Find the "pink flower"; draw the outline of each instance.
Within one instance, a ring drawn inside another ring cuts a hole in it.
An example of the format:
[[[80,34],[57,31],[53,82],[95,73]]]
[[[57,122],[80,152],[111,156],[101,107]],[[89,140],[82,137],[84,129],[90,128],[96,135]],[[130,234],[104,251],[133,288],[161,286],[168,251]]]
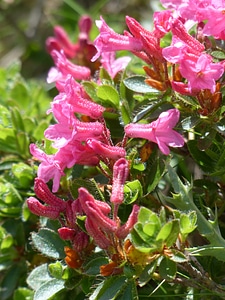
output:
[[[163,60],[162,53],[162,49],[160,46],[160,41],[156,35],[154,33],[147,30],[138,22],[133,18],[126,16],[126,23],[129,29],[133,36],[142,42],[142,50],[150,57],[154,57],[159,60],[161,61]],[[138,51],[134,51],[135,49],[133,49],[133,51],[136,56],[136,52],[140,52],[140,50]]]
[[[170,62],[173,63],[178,63],[182,60],[184,55],[188,50],[188,45],[184,42],[179,39],[175,36],[173,36],[171,45],[162,49],[162,53],[165,59]]]
[[[170,31],[171,28],[172,14],[170,11],[162,11],[160,12],[155,12],[153,16],[154,24],[154,35],[158,37],[159,38],[163,37],[166,33]]]
[[[138,124],[132,123],[125,126],[125,131],[126,135],[132,138],[143,138],[158,144],[159,148],[163,154],[168,155],[170,152],[169,146],[172,147],[182,147],[184,144],[184,138],[178,133],[172,129],[177,123],[180,115],[179,110],[175,109],[171,109],[167,111],[160,114],[157,120],[149,124]]]
[[[52,50],[56,50],[58,51],[63,50],[66,56],[66,57],[70,58],[74,57],[76,49],[76,45],[71,42],[67,34],[64,29],[60,26],[55,26],[54,29],[54,37],[49,37],[46,41],[46,47],[49,53],[51,53]]]
[[[222,65],[218,63],[212,63],[212,59],[209,55],[205,54],[201,54],[198,58],[191,56],[186,55],[182,61],[181,61],[179,69],[182,76],[188,80],[188,86],[191,91],[198,91],[202,89],[209,89],[214,94],[216,86],[216,81],[223,75],[224,69]]]
[[[92,101],[85,98],[81,95],[81,91],[77,89],[77,84],[72,77],[73,76],[68,76],[67,81],[66,79],[64,90],[65,88],[65,93],[67,98],[67,102],[72,105],[71,106],[72,110],[76,113],[85,114],[83,115],[89,116],[94,119],[97,119],[101,117],[105,109],[104,107]]]
[[[115,52],[103,52],[101,55],[101,62],[102,66],[109,74],[113,79],[117,74],[120,71],[126,68],[131,59],[131,57],[125,56],[115,59]]]
[[[142,42],[134,37],[130,36],[125,36],[117,33],[107,25],[103,18],[101,16],[101,20],[96,21],[96,24],[99,29],[100,33],[96,39],[95,38],[94,44],[97,50],[97,51],[96,55],[92,58],[92,62],[98,59],[100,55],[104,52],[109,52],[121,50],[135,51],[139,51],[142,50]]]
[[[38,168],[38,174],[37,172],[38,177],[42,179],[44,182],[48,182],[49,180],[53,179],[53,186],[52,191],[55,192],[58,190],[60,182],[60,178],[64,175],[63,171],[65,166],[61,166],[59,161],[55,158],[55,154],[49,155],[48,155],[43,151],[38,148],[35,144],[31,144],[30,147],[30,151],[32,155],[36,158],[41,161],[41,163]]]
[[[184,25],[181,21],[177,19],[173,19],[173,21],[171,25],[171,30],[173,34],[174,35],[190,47],[192,53],[199,55],[203,50],[204,52],[205,48],[203,44],[202,44],[196,39],[189,34],[186,29]]]
[[[89,138],[99,138],[102,136],[103,130],[103,126],[101,123],[97,122],[82,122],[77,119],[73,118],[74,119],[68,120],[68,122],[51,125],[45,130],[44,134],[47,139],[54,141],[53,146],[56,148],[60,148],[64,147],[69,143],[75,141],[84,141]]]
[[[58,52],[60,51],[53,50],[51,53],[51,55],[53,59],[59,73],[57,76],[55,72],[55,78],[60,79],[60,73],[62,77],[66,77],[69,73],[70,74],[77,80],[82,80],[90,78],[91,73],[90,69],[84,66],[76,65],[71,62],[68,60],[63,52],[63,51]],[[48,77],[48,82],[51,82],[53,79],[54,78],[52,74]]]
[[[207,13],[208,21],[205,25],[204,29],[203,30],[203,34],[207,35],[207,36],[211,35],[215,37],[217,39],[225,39],[225,19],[224,8],[225,10],[224,4],[222,8],[218,5],[214,6],[210,6],[207,10]]]

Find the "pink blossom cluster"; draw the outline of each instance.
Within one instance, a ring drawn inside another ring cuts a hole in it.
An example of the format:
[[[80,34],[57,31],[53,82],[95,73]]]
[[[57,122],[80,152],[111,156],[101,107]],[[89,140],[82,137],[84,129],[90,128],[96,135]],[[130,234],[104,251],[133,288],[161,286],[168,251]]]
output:
[[[47,48],[53,58],[56,67],[50,70],[48,78],[49,82],[55,81],[59,93],[53,100],[47,113],[52,113],[56,123],[48,127],[44,133],[46,139],[52,141],[52,145],[55,149],[55,154],[48,154],[34,144],[30,145],[31,154],[37,159],[41,161],[38,170],[38,177],[47,182],[52,179],[53,183],[52,191],[55,192],[59,189],[60,179],[64,174],[64,169],[73,167],[75,164],[88,165],[98,165],[101,159],[108,164],[109,160],[116,160],[126,155],[126,151],[124,147],[116,146],[112,144],[110,133],[105,124],[103,115],[105,108],[91,100],[83,88],[81,80],[85,80],[91,76],[91,70],[89,67],[76,65],[68,59],[75,56],[82,51],[85,53],[85,48],[93,54],[95,47],[98,50],[92,60],[94,60],[101,54],[102,67],[106,68],[113,76],[120,70],[125,67],[128,61],[125,56],[125,60],[119,59],[113,60],[112,52],[115,56],[115,50],[124,49],[129,49],[135,53],[141,50],[138,55],[145,58],[155,57],[163,62],[162,49],[159,47],[156,36],[146,30],[141,31],[142,27],[137,21],[127,16],[127,23],[134,36],[127,33],[123,36],[115,33],[108,27],[103,19],[97,23],[100,29],[100,35],[96,40],[93,46],[89,39],[89,33],[91,25],[90,18],[84,16],[80,22],[80,33],[77,45],[72,43],[62,28],[58,27],[55,28],[55,37],[47,39]],[[125,135],[129,137],[144,138],[149,140],[158,144],[163,154],[168,155],[170,151],[168,147],[182,147],[184,143],[183,137],[172,129],[179,120],[179,112],[176,108],[165,113],[161,114],[158,120],[149,124],[130,124],[125,127]],[[110,51],[106,47],[110,47],[114,52]],[[115,43],[119,46],[114,49]],[[106,43],[106,39],[110,38]]]
[[[120,220],[115,212],[112,219],[110,216],[111,210],[111,206],[105,202],[97,200],[90,194],[88,190],[82,187],[78,191],[78,198],[75,200],[69,200],[65,201],[53,194],[49,189],[46,183],[41,178],[36,178],[35,181],[34,190],[38,199],[34,197],[29,197],[27,200],[27,204],[31,212],[37,215],[47,217],[51,219],[58,219],[62,226],[62,227],[58,229],[58,233],[63,240],[69,240],[76,251],[79,252],[85,250],[88,246],[90,242],[89,236],[93,238],[95,244],[104,249],[108,249],[115,246],[115,239],[125,239],[137,221],[137,217],[139,209],[138,205],[134,205],[131,213],[127,221],[122,226]],[[128,176],[128,161],[124,158],[120,158],[115,163],[113,169],[113,175],[112,194],[110,200],[113,204],[118,206],[123,203],[124,198],[123,189],[126,180]],[[87,233],[82,231],[77,224],[77,216],[81,216],[86,215],[85,226]]]
[[[208,34],[217,39],[223,39],[225,30],[224,13],[225,5],[220,1],[196,1],[188,0],[186,1],[162,1],[162,4],[169,9],[164,11],[154,13],[154,29],[151,31],[146,30],[143,26],[134,19],[128,16],[126,18],[126,23],[130,31],[124,31],[124,34],[119,34],[113,31],[106,23],[103,18],[96,22],[100,32],[94,43],[97,49],[97,53],[92,60],[96,59],[100,56],[112,51],[125,50],[130,51],[142,59],[153,68],[152,74],[152,80],[169,80],[168,76],[165,77],[166,70],[163,66],[163,74],[159,68],[160,63],[175,64],[179,69],[181,75],[185,80],[176,81],[175,76],[170,80],[173,90],[185,94],[193,95],[202,90],[207,89],[214,93],[216,89],[216,83],[222,76],[224,72],[224,62],[214,62],[212,57],[207,51],[207,42],[209,43]],[[172,41],[170,46],[163,48],[161,46],[161,40],[168,32],[172,32]],[[197,26],[197,33],[196,37],[192,36],[189,31],[194,25]],[[166,84],[166,89],[170,86]]]
[[[130,31],[125,31],[123,35],[115,33],[105,22],[102,17],[97,23],[100,33],[93,44],[88,36],[91,28],[90,18],[84,16],[79,23],[80,33],[77,44],[72,43],[65,32],[61,27],[55,27],[55,36],[47,39],[47,48],[56,66],[50,70],[48,76],[48,82],[55,82],[58,94],[51,103],[51,108],[46,112],[54,117],[54,123],[47,128],[44,133],[45,138],[51,142],[54,152],[49,154],[35,144],[30,144],[30,152],[40,163],[35,184],[35,192],[38,199],[31,197],[27,200],[29,209],[35,214],[59,220],[63,226],[59,229],[59,235],[66,240],[70,240],[75,250],[79,251],[87,247],[90,236],[97,245],[103,249],[108,249],[115,246],[115,239],[125,239],[136,222],[139,209],[138,205],[133,205],[132,211],[126,223],[122,224],[118,216],[118,210],[124,199],[124,186],[130,173],[127,152],[127,138],[134,138],[145,139],[157,144],[161,152],[167,156],[170,152],[170,147],[182,147],[185,139],[173,129],[179,121],[180,113],[178,109],[174,108],[160,114],[156,120],[150,123],[131,123],[125,126],[123,139],[116,144],[113,140],[104,118],[106,107],[94,102],[87,94],[82,84],[83,80],[96,80],[100,86],[102,81],[97,77],[99,67],[104,68],[113,79],[119,71],[123,70],[129,62],[130,58],[115,58],[115,50],[129,50],[150,65],[160,66],[166,64],[167,58],[160,46],[160,39],[166,32],[172,28],[176,20],[171,14],[167,12],[168,18],[164,26],[160,23],[162,20],[160,15],[156,21],[157,25],[152,32],[147,31],[133,18],[127,16],[126,21]],[[109,171],[106,175],[110,178],[111,190],[110,204],[95,199],[88,190],[82,187],[78,191],[78,199],[65,201],[53,195],[46,185],[52,179],[52,193],[57,192],[60,186],[60,180],[67,170],[77,164],[89,166],[97,166],[101,169],[102,161]],[[191,58],[203,55],[206,60],[208,56],[204,53],[204,47],[187,33],[182,21],[178,20],[180,26],[177,35],[177,39],[182,35],[180,31],[187,35],[186,44],[181,47],[183,51],[180,57],[188,54]],[[214,76],[209,75],[209,81],[213,88],[215,81],[218,77],[219,68],[216,63],[209,62],[205,65]],[[78,215],[85,215],[85,225],[88,235],[77,226],[76,219]],[[195,50],[191,52],[192,46]]]

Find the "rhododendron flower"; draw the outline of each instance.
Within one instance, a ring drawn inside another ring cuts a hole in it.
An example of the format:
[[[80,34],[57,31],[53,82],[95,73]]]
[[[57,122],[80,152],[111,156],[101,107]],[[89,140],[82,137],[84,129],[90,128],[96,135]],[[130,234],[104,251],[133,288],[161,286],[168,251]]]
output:
[[[84,66],[76,65],[71,62],[68,60],[63,52],[63,51],[58,52],[60,51],[53,50],[51,53],[51,55],[53,59],[59,73],[57,77],[55,69],[54,74],[55,78],[59,78],[60,74],[62,74],[62,77],[66,77],[69,74],[73,76],[75,78],[73,79],[80,80],[89,79],[91,74],[91,72],[89,68]],[[53,82],[53,76],[50,72],[51,75],[48,78],[48,82]]]
[[[214,6],[215,7],[211,6],[207,8],[207,14],[208,20],[204,27],[203,31],[203,35],[204,34],[208,36],[211,35],[215,37],[217,39],[225,39],[225,16],[224,12],[225,6],[223,3],[223,7],[220,7],[218,4],[218,7]]]
[[[154,12],[153,18],[154,22],[154,35],[158,38],[162,38],[166,33],[170,31],[171,28],[172,14],[170,11],[163,11],[159,12]]]
[[[127,56],[125,56],[115,59],[115,52],[103,52],[101,55],[101,62],[102,66],[109,74],[112,78],[114,78],[118,72],[126,68],[131,59],[131,57]]]
[[[171,109],[167,111],[160,114],[157,120],[149,124],[140,124],[132,123],[125,126],[125,132],[127,136],[134,138],[143,138],[158,144],[159,148],[163,154],[168,155],[170,152],[169,146],[172,147],[182,147],[184,144],[184,138],[180,134],[173,130],[173,127],[177,124],[180,115],[179,110],[175,109]]]
[[[33,156],[37,159],[41,161],[41,164],[39,165],[37,174],[39,178],[43,179],[44,182],[48,182],[49,180],[53,179],[53,187],[52,189],[54,193],[58,190],[60,182],[60,178],[64,175],[64,171],[63,173],[64,167],[60,166],[60,161],[56,161],[55,154],[49,155],[48,155],[34,144],[30,144],[30,151]]]
[[[186,55],[182,61],[181,61],[179,69],[182,76],[188,80],[188,86],[191,91],[198,91],[202,89],[209,89],[214,94],[216,86],[216,81],[223,75],[224,71],[224,67],[219,63],[212,63],[212,59],[209,55],[205,54],[201,54],[198,58],[191,56]]]
[[[142,50],[142,42],[138,39],[134,38],[136,37],[122,35],[117,33],[107,25],[103,18],[101,16],[100,20],[96,21],[96,24],[99,29],[100,33],[96,39],[95,38],[94,44],[97,50],[97,51],[96,55],[92,58],[92,61],[94,61],[104,52],[109,52],[121,50],[138,51]]]

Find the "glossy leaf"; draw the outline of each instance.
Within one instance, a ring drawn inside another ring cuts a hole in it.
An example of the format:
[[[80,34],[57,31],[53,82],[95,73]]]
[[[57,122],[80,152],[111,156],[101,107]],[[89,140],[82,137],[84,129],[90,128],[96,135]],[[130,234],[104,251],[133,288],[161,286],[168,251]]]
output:
[[[177,267],[175,262],[166,257],[164,257],[160,263],[159,268],[159,272],[161,277],[167,280],[172,280],[176,277]]]
[[[44,255],[52,258],[56,259],[65,258],[64,247],[66,245],[65,241],[61,240],[58,234],[54,231],[46,228],[41,228],[38,233],[33,232],[31,235],[32,237],[32,243],[36,249]]]
[[[35,291],[33,300],[39,300],[48,299],[52,297],[58,292],[64,289],[64,281],[62,280],[56,279],[52,279],[44,283],[40,286],[40,288]]]
[[[151,87],[146,83],[145,82],[146,77],[142,76],[138,76],[136,75],[125,79],[123,82],[126,87],[131,90],[135,92],[142,93],[150,93],[159,94],[159,92],[158,90]]]
[[[108,101],[106,102],[110,103],[117,108],[119,107],[119,95],[116,89],[110,85],[102,85],[97,88],[97,96],[104,101]]]

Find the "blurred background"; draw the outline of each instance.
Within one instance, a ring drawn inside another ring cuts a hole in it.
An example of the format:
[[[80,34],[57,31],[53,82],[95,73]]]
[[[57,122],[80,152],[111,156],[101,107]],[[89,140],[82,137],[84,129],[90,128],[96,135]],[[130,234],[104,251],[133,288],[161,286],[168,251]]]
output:
[[[76,41],[77,32],[77,22],[82,14],[89,14],[94,20],[98,19],[101,14],[104,18],[115,31],[122,32],[126,27],[124,19],[126,15],[134,17],[146,27],[151,29],[152,11],[156,10],[159,4],[158,0],[151,1],[141,0],[101,0],[97,1],[93,0],[6,0],[0,0],[0,67],[7,67],[15,60],[20,59],[22,62],[22,75],[26,78],[44,78],[48,70],[52,65],[52,61],[45,48],[45,41],[47,37],[53,35],[53,27],[58,24],[63,26],[73,41]],[[97,28],[93,25],[93,39],[98,33]]]

